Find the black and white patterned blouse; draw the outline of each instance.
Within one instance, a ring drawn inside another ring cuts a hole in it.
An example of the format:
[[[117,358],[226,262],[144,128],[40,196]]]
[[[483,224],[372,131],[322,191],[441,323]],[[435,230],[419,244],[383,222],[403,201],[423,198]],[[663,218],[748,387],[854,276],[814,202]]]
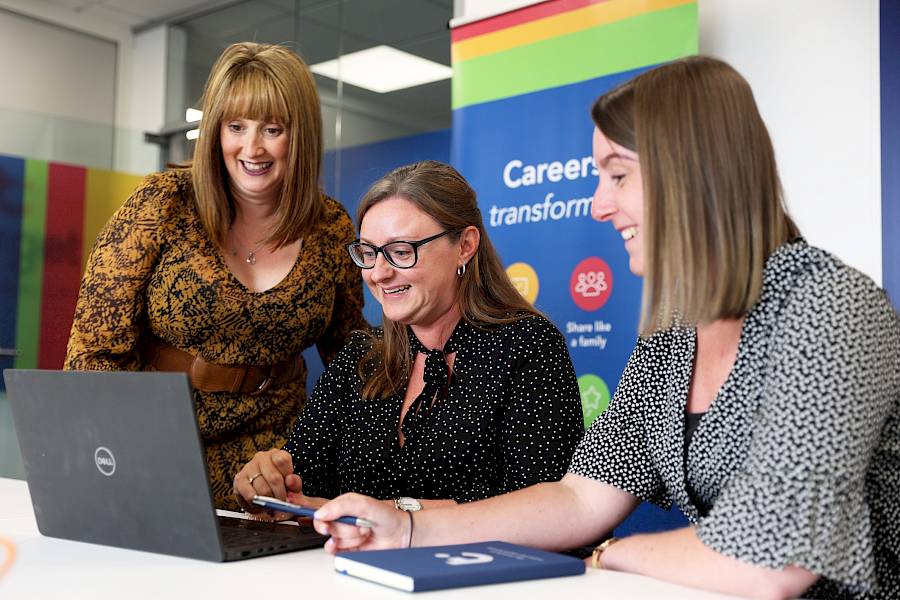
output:
[[[541,482],[561,479],[584,429],[576,376],[562,334],[543,317],[527,317],[486,332],[460,321],[444,350],[457,353],[447,395],[416,419],[415,435],[407,436],[401,448],[398,437],[398,425],[405,389],[386,399],[362,401],[357,367],[368,346],[365,336],[356,334],[320,378],[285,447],[292,456],[306,495],[329,497],[352,491],[383,499],[407,496],[423,499],[478,500]],[[413,338],[410,346],[422,348]]]
[[[697,338],[694,329],[674,329],[638,341],[608,410],[593,424],[574,455],[569,471],[614,485],[638,497],[666,507],[674,502],[695,525],[701,542],[718,552],[750,563],[777,569],[793,563],[823,576],[804,597],[900,597],[900,320],[883,292],[870,279],[825,252],[799,240],[779,247],[766,262],[761,300],[746,316],[733,369],[693,435],[686,460],[683,453],[685,412]],[[686,491],[691,487],[696,505]]]

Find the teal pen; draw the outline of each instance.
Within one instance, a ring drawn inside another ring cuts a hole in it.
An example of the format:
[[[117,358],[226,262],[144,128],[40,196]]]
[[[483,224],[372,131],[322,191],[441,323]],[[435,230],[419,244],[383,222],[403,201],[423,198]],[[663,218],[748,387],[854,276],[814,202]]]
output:
[[[275,510],[299,516],[314,518],[315,509],[298,505],[283,501],[273,497],[263,496],[258,495],[253,497],[252,502],[257,505],[271,510]],[[343,516],[333,520],[336,522],[352,525],[360,527],[373,528],[375,524],[366,519],[353,516]]]

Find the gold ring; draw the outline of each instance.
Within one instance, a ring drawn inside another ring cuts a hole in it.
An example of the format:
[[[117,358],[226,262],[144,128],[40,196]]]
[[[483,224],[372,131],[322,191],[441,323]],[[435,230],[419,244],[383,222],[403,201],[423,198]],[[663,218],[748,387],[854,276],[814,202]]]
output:
[[[263,473],[259,472],[254,475],[249,477],[248,476],[248,480],[251,486],[252,486],[255,479],[263,475],[261,474]]]

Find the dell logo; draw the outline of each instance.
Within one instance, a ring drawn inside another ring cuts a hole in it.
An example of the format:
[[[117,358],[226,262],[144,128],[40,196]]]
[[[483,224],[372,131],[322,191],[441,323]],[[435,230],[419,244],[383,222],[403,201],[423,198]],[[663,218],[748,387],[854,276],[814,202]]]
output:
[[[96,466],[101,473],[106,476],[111,476],[114,474],[116,465],[114,456],[108,448],[101,446],[95,450],[94,457]]]

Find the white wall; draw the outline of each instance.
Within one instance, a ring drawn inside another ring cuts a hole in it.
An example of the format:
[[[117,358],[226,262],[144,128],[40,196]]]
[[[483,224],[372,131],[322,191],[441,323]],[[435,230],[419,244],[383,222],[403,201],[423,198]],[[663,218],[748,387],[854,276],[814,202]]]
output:
[[[5,61],[0,107],[0,153],[109,168],[114,150],[113,121],[115,100],[116,44],[104,39],[74,31],[0,9],[0,56],[13,58]]]
[[[97,37],[86,35],[0,9],[0,55],[13,59],[4,61],[3,74],[5,81],[0,99],[0,105],[7,109],[48,114],[66,118],[112,125],[115,94],[114,85],[116,69],[116,43]],[[41,52],[33,51],[39,39]]]
[[[82,145],[83,160],[69,158],[65,146],[61,154],[52,154],[60,149],[53,149],[50,156],[33,154],[23,147],[21,154],[31,157],[57,160],[130,172],[143,173],[157,169],[159,152],[156,147],[143,142],[143,131],[156,131],[162,123],[158,118],[158,113],[163,110],[163,103],[148,109],[148,98],[161,97],[165,90],[164,79],[160,81],[156,75],[162,70],[147,66],[157,62],[163,65],[166,57],[164,46],[154,41],[158,35],[154,29],[135,37],[127,25],[95,17],[85,11],[81,12],[41,0],[0,0],[1,9],[42,22],[56,30],[56,35],[79,39],[82,45],[98,38],[115,44],[115,74],[112,82],[115,92],[113,125],[115,138],[113,158],[105,164],[97,164],[91,153],[91,140]],[[70,75],[75,77],[90,68],[89,59],[73,46],[62,52],[49,52],[46,43],[47,36],[33,36],[20,40],[14,49],[4,55],[14,57],[14,61],[26,56],[35,57],[40,63],[29,73],[49,73],[74,59],[76,66],[68,69]],[[87,110],[79,99],[72,97],[64,82],[57,86],[54,98],[73,107],[49,115],[57,119],[65,119],[70,110]],[[3,87],[22,84],[6,73]],[[5,38],[9,31],[0,31],[0,37]],[[34,104],[39,99],[32,97],[27,101]]]
[[[509,11],[515,10],[522,7],[539,3],[544,0],[454,0],[454,21],[451,26],[457,26],[469,22],[485,18]]]
[[[700,51],[730,62],[749,80],[772,136],[785,189],[788,206],[809,242],[827,249],[880,283],[882,279],[878,11],[878,0],[699,0]],[[530,4],[529,0],[456,0],[456,19],[467,19]]]
[[[727,60],[749,80],[772,136],[789,207],[808,241],[831,251],[881,284],[882,275],[880,136],[879,25],[878,0],[744,0],[738,1],[700,0],[700,51]]]

